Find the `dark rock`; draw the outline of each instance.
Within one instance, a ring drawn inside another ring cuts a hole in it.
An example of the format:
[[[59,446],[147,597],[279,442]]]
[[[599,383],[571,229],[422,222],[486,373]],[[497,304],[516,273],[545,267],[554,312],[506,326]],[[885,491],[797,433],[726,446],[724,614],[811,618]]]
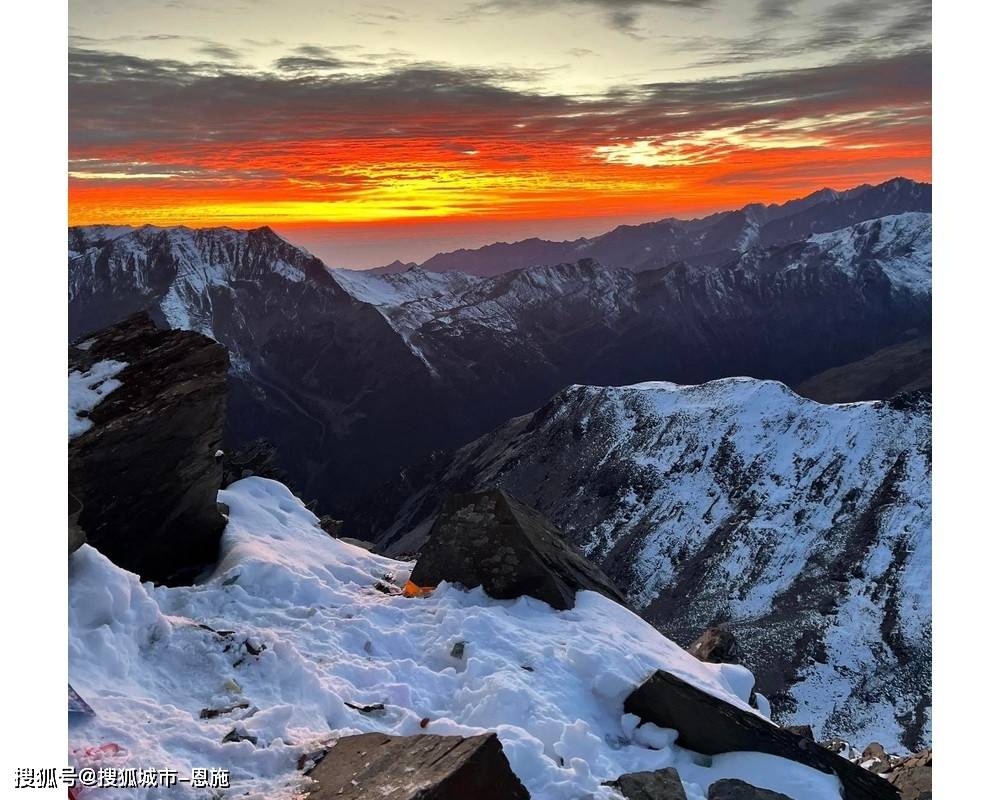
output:
[[[214,455],[221,441],[225,411],[228,358],[225,348],[208,338],[192,332],[158,330],[144,313],[93,334],[84,347],[69,347],[69,369],[85,372],[97,362],[111,359],[128,363],[117,376],[122,385],[107,395],[88,417],[93,426],[69,441],[69,487],[82,506],[77,520],[91,544],[119,565],[150,581],[181,583],[216,558],[219,539],[225,523],[215,504],[223,469]]]
[[[319,518],[319,527],[333,538],[339,538],[343,528],[343,520],[335,519],[327,514]]]
[[[68,499],[68,551],[70,555],[86,542],[86,538],[85,533],[79,525],[79,517],[83,507],[78,498],[70,492]]]
[[[349,537],[340,537],[340,541],[356,546],[368,551],[373,551],[375,547],[374,543]]]
[[[793,800],[787,795],[760,788],[736,779],[726,779],[714,782],[709,788],[707,796],[708,800]]]
[[[308,775],[317,783],[308,796],[314,800],[360,800],[379,796],[399,800],[528,800],[529,794],[511,769],[498,738],[492,733],[469,737],[422,735],[399,737],[376,733],[342,737]]]
[[[222,715],[228,714],[238,710],[244,710],[249,708],[249,703],[245,702],[241,702],[232,705],[220,708],[203,708],[199,714],[199,719],[214,719]]]
[[[785,730],[801,739],[805,739],[811,742],[815,741],[813,730],[810,725],[789,725],[784,727]]]
[[[276,464],[277,450],[266,438],[258,438],[237,449],[222,452],[221,460],[223,469],[222,486],[225,487],[245,477],[255,476],[287,483],[287,476]]]
[[[616,789],[628,800],[686,800],[686,794],[677,770],[669,767],[660,770],[625,774],[621,776],[616,780],[605,784]]]
[[[72,686],[68,684],[68,713],[86,716],[94,716],[95,713],[91,706],[80,696]]]
[[[592,590],[626,606],[625,599],[605,575],[563,539],[561,533],[542,515],[500,489],[455,495],[445,502],[409,579],[419,587],[435,586],[442,580],[459,583],[470,588],[481,586],[491,597],[502,599],[530,596],[544,601],[559,610],[573,608],[578,590]]]
[[[465,650],[465,641],[459,641],[454,643],[451,649],[450,654],[452,658],[460,659],[464,658]]]
[[[244,741],[249,741],[252,745],[256,746],[258,739],[254,736],[238,730],[234,728],[222,738],[222,743],[236,743]]]
[[[714,663],[739,663],[740,657],[739,647],[736,639],[729,629],[723,626],[713,626],[704,631],[694,643],[688,648],[688,652],[703,662]]]
[[[891,784],[900,791],[900,800],[931,800],[932,794],[932,750],[928,749],[903,759],[895,765],[885,776]]]
[[[361,705],[346,701],[343,703],[348,707],[361,713],[368,714],[384,711],[384,704],[380,703],[367,705]]]
[[[789,759],[824,772],[836,774],[842,784],[845,800],[897,800],[898,793],[887,781],[836,755],[829,750],[779,727],[758,715],[735,706],[688,684],[670,673],[658,669],[625,699],[624,711],[638,716],[643,722],[650,721],[661,727],[675,729],[678,733],[677,744],[705,755],[714,755],[727,752],[761,752]]]

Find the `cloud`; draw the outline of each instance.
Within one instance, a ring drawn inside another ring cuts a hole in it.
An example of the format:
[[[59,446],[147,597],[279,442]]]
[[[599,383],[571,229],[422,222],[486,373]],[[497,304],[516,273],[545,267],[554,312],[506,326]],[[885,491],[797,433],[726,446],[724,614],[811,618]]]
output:
[[[512,88],[517,80],[530,77],[513,70],[453,69],[438,65],[413,64],[385,72],[344,73],[335,71],[364,61],[346,62],[308,49],[279,61],[275,73],[238,71],[214,62],[188,63],[77,49],[70,56],[70,139],[76,145],[115,141],[252,141],[260,139],[433,137],[436,141],[502,136],[528,140],[588,141],[596,138],[657,136],[665,133],[862,111],[891,116],[896,108],[926,107],[930,98],[930,52],[922,48],[882,59],[869,57],[820,67],[752,73],[734,78],[646,83],[619,87],[602,96],[583,99]],[[305,67],[321,67],[332,72],[303,74]]]
[[[554,5],[588,7],[602,12],[609,26],[630,36],[640,36],[639,17],[644,9],[653,8],[666,8],[696,10],[706,10],[716,5],[716,0],[482,0],[469,6],[463,14],[458,15],[457,19],[475,17],[485,13],[507,13],[511,12],[532,13],[551,10]]]
[[[773,22],[782,21],[794,18],[796,14],[794,10],[803,0],[758,0],[755,16],[755,20],[766,22]]]
[[[930,51],[924,47],[882,58],[866,56],[818,67],[758,72],[728,78],[637,83],[582,97],[529,90],[525,73],[507,69],[459,69],[427,63],[403,63],[388,67],[354,51],[351,62],[322,47],[307,46],[291,52],[268,71],[211,60],[150,59],[101,50],[76,48],[70,52],[69,135],[73,202],[106,219],[110,209],[123,208],[118,219],[136,220],[156,202],[169,210],[144,220],[314,218],[384,219],[413,214],[480,214],[506,207],[523,214],[588,194],[607,206],[618,196],[621,209],[677,183],[677,172],[702,171],[701,185],[741,172],[747,184],[794,162],[865,163],[900,164],[901,152],[917,164],[930,143]]]

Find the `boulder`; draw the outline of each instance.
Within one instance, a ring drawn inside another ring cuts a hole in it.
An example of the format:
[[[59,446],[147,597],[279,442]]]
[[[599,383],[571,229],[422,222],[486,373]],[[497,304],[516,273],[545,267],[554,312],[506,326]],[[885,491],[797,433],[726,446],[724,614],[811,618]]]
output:
[[[886,772],[892,767],[892,757],[888,754],[880,743],[876,742],[872,742],[863,750],[860,759],[860,765],[872,772],[881,774]]]
[[[784,794],[760,788],[740,780],[734,779],[726,779],[714,782],[709,788],[707,796],[708,800],[793,800]]]
[[[489,733],[465,738],[458,736],[441,736],[424,734],[402,737],[376,733],[342,737],[308,774],[315,783],[309,790],[311,800],[367,800],[374,797],[398,800],[528,800],[529,794],[511,769],[496,733]]]
[[[625,699],[624,712],[634,714],[644,722],[652,722],[661,727],[675,729],[678,733],[677,744],[707,756],[730,752],[761,752],[789,759],[824,772],[836,774],[842,784],[845,800],[898,800],[898,792],[887,781],[838,756],[820,745],[781,728],[759,715],[731,704],[689,684],[668,672],[657,670]]]
[[[703,662],[714,663],[740,663],[740,653],[736,638],[729,629],[723,626],[713,626],[704,631],[695,642],[690,645],[687,651]]]
[[[114,376],[122,384],[106,395],[87,415],[88,427],[69,440],[69,490],[80,502],[77,524],[86,534],[87,541],[120,566],[156,582],[177,583],[190,579],[196,572],[215,559],[225,522],[215,503],[222,478],[222,465],[215,455],[220,446],[224,422],[228,355],[223,345],[194,332],[157,329],[146,314],[137,314],[69,347],[69,370],[86,374],[97,363],[109,360],[127,364]]]
[[[530,596],[541,600],[560,610],[573,608],[578,590],[596,591],[625,606],[626,600],[606,575],[565,541],[557,528],[538,512],[499,489],[454,495],[443,505],[409,580],[418,587],[432,587],[443,581],[455,582],[470,588],[481,586],[491,597],[502,599]]]
[[[618,790],[626,800],[686,800],[687,796],[677,770],[669,767],[659,770],[624,774],[614,781],[605,784]]]
[[[928,749],[902,759],[884,776],[900,793],[900,800],[931,800],[932,794],[932,750]]]

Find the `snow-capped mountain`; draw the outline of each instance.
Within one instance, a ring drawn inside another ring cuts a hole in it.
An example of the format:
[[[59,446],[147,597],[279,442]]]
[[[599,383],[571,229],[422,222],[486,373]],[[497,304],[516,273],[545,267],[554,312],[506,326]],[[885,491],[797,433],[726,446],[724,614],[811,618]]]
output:
[[[690,643],[709,625],[729,623],[778,720],[814,724],[818,735],[916,749],[930,740],[930,406],[926,396],[844,405],[823,405],[800,397],[778,382],[733,377],[691,387],[659,382],[616,388],[571,386],[534,413],[516,418],[477,440],[410,473],[380,493],[383,508],[397,507],[395,516],[371,520],[367,532],[391,553],[417,550],[444,493],[500,486],[542,511],[617,582],[644,617],[680,643]]]
[[[281,465],[299,489],[336,511],[436,449],[456,447],[537,406],[570,383],[617,385],[655,379],[698,382],[741,373],[796,383],[929,330],[930,215],[917,213],[882,218],[782,247],[754,247],[721,268],[674,266],[642,272],[609,269],[591,260],[509,272],[490,278],[416,270],[384,275],[333,270],[269,230],[80,228],[69,231],[69,331],[74,338],[144,309],[161,325],[196,330],[221,341],[230,351],[232,375],[227,434],[229,447],[263,436],[279,443]]]
[[[459,271],[483,276],[496,275],[510,270],[591,258],[609,267],[640,271],[661,268],[682,260],[692,266],[714,267],[722,265],[755,246],[769,247],[803,240],[814,234],[842,229],[861,221],[908,212],[931,212],[931,186],[902,178],[896,178],[875,186],[865,184],[846,191],[823,189],[802,198],[781,204],[750,204],[738,210],[717,213],[700,219],[686,220],[672,218],[636,225],[623,225],[597,237],[558,242],[533,238],[511,243],[497,243],[476,249],[463,249],[435,255],[420,266],[425,271]],[[403,271],[410,266],[396,262],[374,270],[378,273]]]

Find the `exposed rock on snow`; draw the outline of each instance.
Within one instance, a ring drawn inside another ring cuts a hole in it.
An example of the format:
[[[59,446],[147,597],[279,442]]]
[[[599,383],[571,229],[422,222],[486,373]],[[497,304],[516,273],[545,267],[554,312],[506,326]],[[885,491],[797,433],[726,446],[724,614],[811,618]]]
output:
[[[177,580],[214,561],[224,522],[216,507],[216,495],[221,482],[222,467],[213,456],[222,439],[228,359],[224,348],[207,338],[190,332],[158,330],[146,315],[136,315],[89,338],[84,349],[69,347],[71,374],[94,376],[98,365],[116,363],[120,385],[89,412],[87,428],[69,441],[69,489],[81,505],[76,521],[90,543],[124,568],[159,581]]]
[[[688,800],[683,784],[677,771],[670,767],[660,770],[627,774],[608,784],[619,791],[626,800]]]
[[[691,686],[667,671],[658,670],[625,699],[624,710],[645,722],[652,722],[659,727],[676,730],[678,744],[704,754],[747,751],[767,753],[804,764],[818,770],[837,774],[843,788],[845,800],[896,800],[898,794],[886,782],[864,769],[822,747],[778,727],[758,715],[736,707]],[[713,795],[710,789],[709,797],[754,797],[754,795],[726,794]]]
[[[596,591],[624,605],[625,599],[610,580],[596,567],[579,554],[541,514],[498,489],[474,494],[456,495],[448,499],[437,518],[411,575],[411,581],[419,587],[434,586],[444,580],[472,588],[481,586],[489,596],[499,599],[512,599],[523,596],[535,597],[560,610],[572,608],[579,589]]]
[[[731,779],[726,779],[715,783],[709,788],[708,800],[791,800],[786,795],[753,786],[743,781]]]
[[[539,510],[615,582],[639,611],[677,641],[690,643],[708,627],[727,620],[779,722],[814,724],[819,737],[882,742],[892,750],[915,750],[930,739],[930,402],[923,396],[837,406],[816,404],[773,382],[734,378],[691,386],[655,382],[627,387],[570,387],[533,414],[523,416],[400,481],[396,518],[375,524],[377,544],[389,553],[417,551],[445,494],[500,486]]]
[[[714,663],[738,663],[742,660],[736,638],[728,628],[721,626],[713,626],[705,631],[688,649],[691,654],[703,661]]]
[[[318,520],[284,486],[261,478],[246,478],[218,494],[231,510],[216,571],[205,581],[189,587],[154,587],[118,567],[87,544],[70,557],[70,680],[92,705],[97,715],[69,731],[73,766],[86,765],[95,744],[114,745],[116,767],[155,765],[189,775],[193,766],[230,769],[233,795],[258,800],[290,800],[308,787],[298,764],[336,740],[356,734],[473,736],[495,731],[511,767],[531,796],[548,800],[613,799],[613,790],[601,784],[624,774],[675,767],[683,780],[689,800],[703,800],[712,782],[736,777],[801,800],[839,800],[838,780],[808,767],[765,754],[729,753],[708,760],[674,744],[675,733],[623,714],[624,698],[652,672],[660,668],[749,714],[756,714],[742,699],[754,678],[739,666],[701,663],[626,609],[595,592],[579,592],[574,609],[560,612],[535,599],[494,600],[479,589],[465,591],[444,582],[422,600],[376,591],[372,586],[388,574],[397,586],[407,581],[411,565],[368,553],[330,537],[317,527]],[[213,719],[200,719],[201,709],[250,704]],[[245,639],[267,646],[251,658],[231,645]],[[119,790],[117,797],[155,800],[157,790]],[[346,707],[345,702],[385,706],[381,713],[363,714]],[[455,641],[467,642],[461,661],[448,655]],[[221,742],[231,730],[258,741]],[[196,791],[182,785],[173,790],[178,798],[196,797]]]
[[[376,733],[343,737],[308,775],[318,786],[310,788],[309,797],[315,800],[367,800],[378,796],[397,800],[528,800],[529,794],[512,770],[495,733],[465,737],[455,736],[419,735],[400,737]]]

